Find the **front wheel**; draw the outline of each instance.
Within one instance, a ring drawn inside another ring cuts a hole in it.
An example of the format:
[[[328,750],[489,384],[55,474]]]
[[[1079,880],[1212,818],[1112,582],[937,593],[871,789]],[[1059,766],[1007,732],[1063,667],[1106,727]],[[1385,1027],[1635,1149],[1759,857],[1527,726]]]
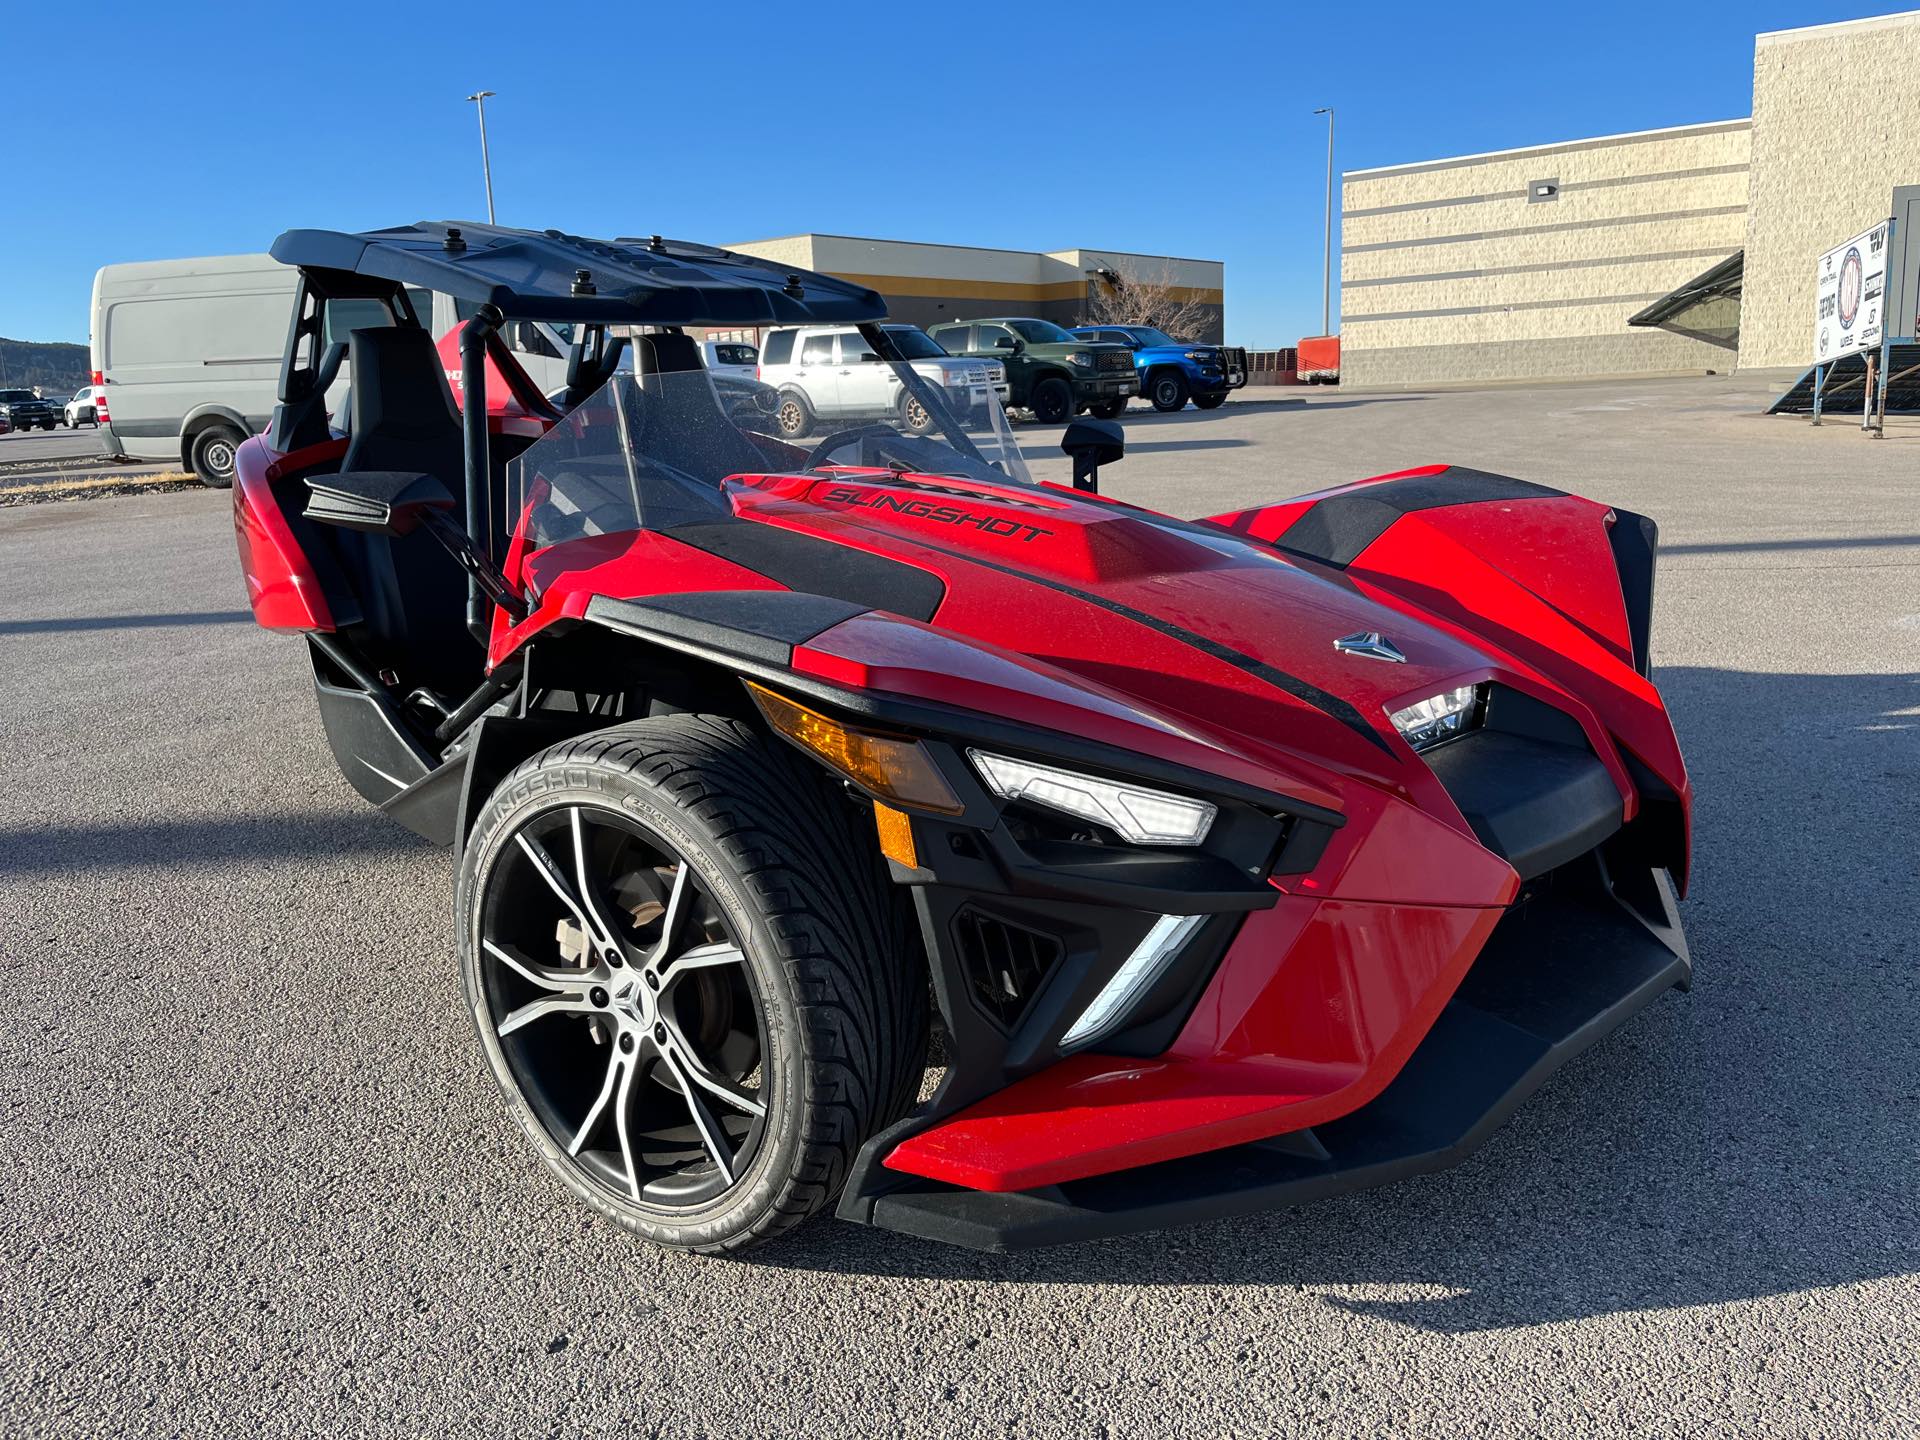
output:
[[[1124,412],[1127,406],[1127,399],[1123,397],[1098,402],[1090,407],[1092,413],[1097,419],[1118,419]]]
[[[1192,396],[1193,402],[1200,410],[1215,410],[1225,403],[1227,395],[1223,392],[1213,394]]]
[[[229,426],[213,426],[197,434],[191,449],[191,461],[194,471],[204,484],[211,488],[230,489],[234,479],[235,455],[244,437]]]
[[[904,429],[918,437],[935,431],[936,425],[934,418],[917,396],[910,391],[905,391],[902,396],[899,408],[899,420]]]
[[[790,751],[731,718],[679,714],[616,727],[562,743],[524,762],[486,802],[462,860],[458,900],[464,985],[483,1050],[511,1110],[545,1162],[576,1196],[656,1244],[708,1252],[741,1251],[779,1235],[833,1201],[860,1146],[914,1102],[927,1053],[927,986],[907,912],[854,808]]]
[[[796,392],[788,391],[780,395],[775,412],[775,422],[781,438],[791,440],[803,437],[812,429],[814,422],[813,414],[806,400]]]
[[[1149,385],[1149,398],[1155,409],[1161,412],[1175,412],[1183,409],[1189,397],[1189,389],[1184,377],[1175,371],[1167,371],[1153,377]]]
[[[1048,377],[1040,381],[1034,388],[1031,399],[1032,410],[1038,422],[1050,424],[1065,423],[1073,414],[1073,397],[1071,388],[1066,381],[1057,377]]]

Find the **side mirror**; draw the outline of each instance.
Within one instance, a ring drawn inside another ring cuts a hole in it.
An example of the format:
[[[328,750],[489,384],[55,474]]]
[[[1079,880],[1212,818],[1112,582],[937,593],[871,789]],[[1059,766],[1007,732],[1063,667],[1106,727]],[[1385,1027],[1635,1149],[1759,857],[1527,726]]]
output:
[[[309,478],[310,499],[305,512],[307,518],[345,528],[393,536],[408,534],[432,513],[451,511],[456,502],[441,482],[429,474],[414,472],[350,472]]]
[[[993,347],[997,350],[1002,350],[1016,353],[1023,348],[1023,344],[1018,338],[1003,335],[995,338]]]
[[[1073,461],[1073,485],[1075,489],[1098,493],[1097,472],[1100,465],[1114,463],[1125,457],[1124,430],[1116,420],[1092,419],[1077,419],[1068,425],[1061,442],[1061,448]]]

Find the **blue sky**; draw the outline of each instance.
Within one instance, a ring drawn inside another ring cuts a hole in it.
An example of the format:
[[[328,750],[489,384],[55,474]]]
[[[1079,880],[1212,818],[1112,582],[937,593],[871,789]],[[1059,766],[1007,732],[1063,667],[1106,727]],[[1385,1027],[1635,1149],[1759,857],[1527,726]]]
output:
[[[1039,250],[1081,245],[1225,260],[1229,340],[1281,345],[1319,330],[1325,151],[1319,104],[1339,108],[1336,162],[1341,170],[1748,114],[1754,32],[1895,12],[1900,6],[1773,0],[1707,4],[1526,5],[1137,3],[1090,5],[762,4],[656,5],[332,0],[302,5],[95,0],[70,16],[41,6],[49,49],[9,63],[0,109],[10,148],[34,143],[44,159],[38,177],[0,187],[0,336],[86,341],[92,272],[108,262],[263,249],[288,226],[361,228],[421,219],[485,216],[471,90],[490,87],[489,125],[500,222],[592,234],[657,233],[716,243],[808,230]]]

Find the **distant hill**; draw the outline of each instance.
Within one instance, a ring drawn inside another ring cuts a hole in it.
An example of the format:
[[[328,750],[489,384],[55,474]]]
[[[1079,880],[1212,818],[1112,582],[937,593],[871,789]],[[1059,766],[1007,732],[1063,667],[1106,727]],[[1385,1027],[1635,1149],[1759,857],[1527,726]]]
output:
[[[89,350],[86,345],[60,342],[30,342],[0,338],[0,387],[39,387],[69,395],[87,385],[90,377]]]

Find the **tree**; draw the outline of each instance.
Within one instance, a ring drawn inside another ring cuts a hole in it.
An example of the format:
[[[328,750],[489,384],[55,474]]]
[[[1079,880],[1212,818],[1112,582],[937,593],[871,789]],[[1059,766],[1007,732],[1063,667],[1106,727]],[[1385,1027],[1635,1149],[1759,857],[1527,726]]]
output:
[[[1150,268],[1131,261],[1117,261],[1096,271],[1090,282],[1086,324],[1139,325],[1154,328],[1178,340],[1193,338],[1206,330],[1213,321],[1211,307],[1196,298],[1193,288],[1176,282],[1172,261],[1162,261]]]

